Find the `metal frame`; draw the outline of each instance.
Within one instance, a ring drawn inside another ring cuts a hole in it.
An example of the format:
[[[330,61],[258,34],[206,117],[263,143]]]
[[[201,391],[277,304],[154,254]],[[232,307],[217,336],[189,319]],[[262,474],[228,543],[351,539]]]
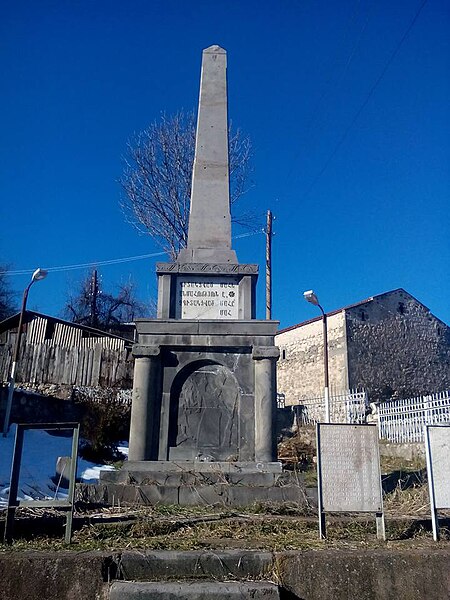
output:
[[[317,456],[317,472],[318,494],[318,505],[319,527],[319,535],[320,539],[326,539],[326,526],[325,513],[323,510],[322,480],[321,456],[320,447],[320,425],[319,421],[316,425],[316,434]]]
[[[69,544],[71,540],[74,500],[75,484],[80,423],[42,423],[18,424],[16,432],[10,480],[10,487],[6,518],[4,534],[4,542],[11,543],[13,539],[15,512],[17,508],[28,506],[42,508],[54,508],[67,511],[65,535],[65,543]],[[54,431],[69,430],[73,430],[72,444],[72,448],[68,480],[69,480],[68,500],[18,500],[17,497],[24,438],[24,432],[27,430],[49,430]]]
[[[316,425],[317,462],[318,497],[319,536],[322,540],[327,538],[325,512],[336,512],[334,511],[324,511],[323,508],[322,462],[320,441],[320,430],[321,426],[331,425],[334,427],[338,426],[349,427],[376,427],[376,425],[355,424],[333,423],[318,423]],[[385,521],[384,517],[381,478],[379,447],[377,443],[377,461],[379,472],[381,499],[381,512],[375,512],[376,521],[377,539],[386,540]],[[353,511],[356,512],[365,512],[363,511]]]
[[[426,462],[428,483],[431,515],[433,538],[434,541],[439,541],[440,538],[438,512],[438,508],[450,508],[450,507],[436,506],[435,482],[433,468],[433,462],[429,431],[432,428],[441,428],[450,429],[450,425],[438,424],[432,425],[424,425],[424,440],[426,452]]]

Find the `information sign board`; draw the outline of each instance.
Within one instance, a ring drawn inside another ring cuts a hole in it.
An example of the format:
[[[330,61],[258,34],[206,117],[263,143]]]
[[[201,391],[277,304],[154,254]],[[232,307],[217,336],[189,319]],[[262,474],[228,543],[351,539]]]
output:
[[[424,428],[424,435],[426,451],[427,470],[433,534],[434,541],[439,540],[439,534],[438,509],[450,509],[450,425],[426,425]]]
[[[322,497],[322,509],[327,512],[382,512],[382,497],[378,443],[378,436],[376,426],[366,425],[320,424],[319,445],[321,475]]]
[[[436,509],[445,509],[450,508],[450,426],[428,426],[428,430],[433,484],[434,484],[434,496]]]

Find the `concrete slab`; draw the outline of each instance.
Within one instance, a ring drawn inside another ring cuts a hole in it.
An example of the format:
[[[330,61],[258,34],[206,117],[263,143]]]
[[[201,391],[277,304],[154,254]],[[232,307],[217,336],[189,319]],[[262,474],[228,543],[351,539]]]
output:
[[[232,578],[258,578],[266,576],[270,573],[273,565],[273,553],[238,549],[240,550],[214,551],[149,551],[141,552],[131,551],[122,553],[120,564],[120,579],[132,581],[165,580],[186,578],[190,579],[204,577],[216,579]]]
[[[206,582],[122,582],[113,582],[110,591],[110,600],[213,600],[226,600],[251,598],[253,600],[279,600],[279,587],[272,583],[262,582],[218,582],[214,581]]]

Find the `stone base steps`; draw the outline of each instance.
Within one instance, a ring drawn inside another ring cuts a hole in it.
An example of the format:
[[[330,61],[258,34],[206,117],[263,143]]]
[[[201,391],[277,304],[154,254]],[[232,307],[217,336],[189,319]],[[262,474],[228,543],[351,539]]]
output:
[[[228,484],[167,486],[154,484],[149,485],[114,484],[78,484],[76,488],[76,501],[100,504],[108,506],[149,505],[161,504],[165,505],[198,506],[214,505],[239,507],[248,506],[255,502],[267,502],[278,503],[293,502],[302,507],[313,506],[317,505],[317,491],[313,488],[305,488],[299,485],[287,485],[276,487],[249,486]]]
[[[301,475],[291,472],[283,472],[281,463],[247,463],[183,461],[144,461],[142,462],[126,462],[120,470],[102,472],[99,484],[81,484],[77,486],[76,501],[97,503],[107,505],[152,505],[157,504],[191,506],[199,505],[248,506],[255,502],[267,502],[278,503],[293,502],[301,506],[316,505],[316,490],[306,488]]]

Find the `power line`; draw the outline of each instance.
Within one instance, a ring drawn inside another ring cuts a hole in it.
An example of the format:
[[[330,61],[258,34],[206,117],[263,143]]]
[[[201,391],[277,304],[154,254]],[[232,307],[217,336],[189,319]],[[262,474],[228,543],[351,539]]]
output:
[[[50,272],[71,271],[69,270],[83,269],[97,266],[101,266],[124,263],[164,255],[165,251],[156,253],[141,255],[95,262],[83,263],[79,263],[79,264],[51,267],[45,269]],[[33,273],[35,269],[21,269],[23,270],[7,271],[2,272],[2,274],[9,275],[24,275]]]
[[[367,15],[367,18],[358,35],[357,39],[350,52],[349,56],[342,72],[338,73],[340,67],[339,62],[341,50],[345,50],[345,46],[350,33],[351,28],[358,15],[360,1],[358,0],[355,9],[350,18],[344,31],[344,35],[341,43],[338,48],[334,53],[335,59],[331,69],[331,72],[324,85],[320,96],[304,129],[303,136],[306,136],[311,130],[313,125],[315,125],[321,115],[324,101],[328,98],[344,78],[347,71],[360,44],[362,37],[370,18],[370,11]],[[290,180],[295,168],[295,164],[303,150],[300,149],[294,156],[291,167],[288,171],[286,181]],[[329,84],[333,84],[333,89],[329,89]],[[315,132],[320,128],[317,126]],[[322,121],[324,120],[322,114]]]
[[[75,265],[68,265],[51,267],[45,268],[49,272],[60,272],[98,267],[124,263],[166,255],[166,252],[159,252],[155,253],[140,255],[94,262],[74,264]],[[35,271],[35,267],[31,269],[27,269],[6,271],[0,271],[0,275],[26,275],[31,274]],[[260,229],[245,233],[233,237],[233,239],[239,239],[252,236],[261,233]]]
[[[303,196],[304,199],[309,195],[316,184],[324,173],[343,144],[345,142],[350,131],[369,102],[382,79],[395,58],[408,35],[418,18],[421,12],[428,0],[423,0],[415,14],[411,22],[389,58],[380,74],[371,88],[365,99],[349,124],[322,168],[316,176]]]

